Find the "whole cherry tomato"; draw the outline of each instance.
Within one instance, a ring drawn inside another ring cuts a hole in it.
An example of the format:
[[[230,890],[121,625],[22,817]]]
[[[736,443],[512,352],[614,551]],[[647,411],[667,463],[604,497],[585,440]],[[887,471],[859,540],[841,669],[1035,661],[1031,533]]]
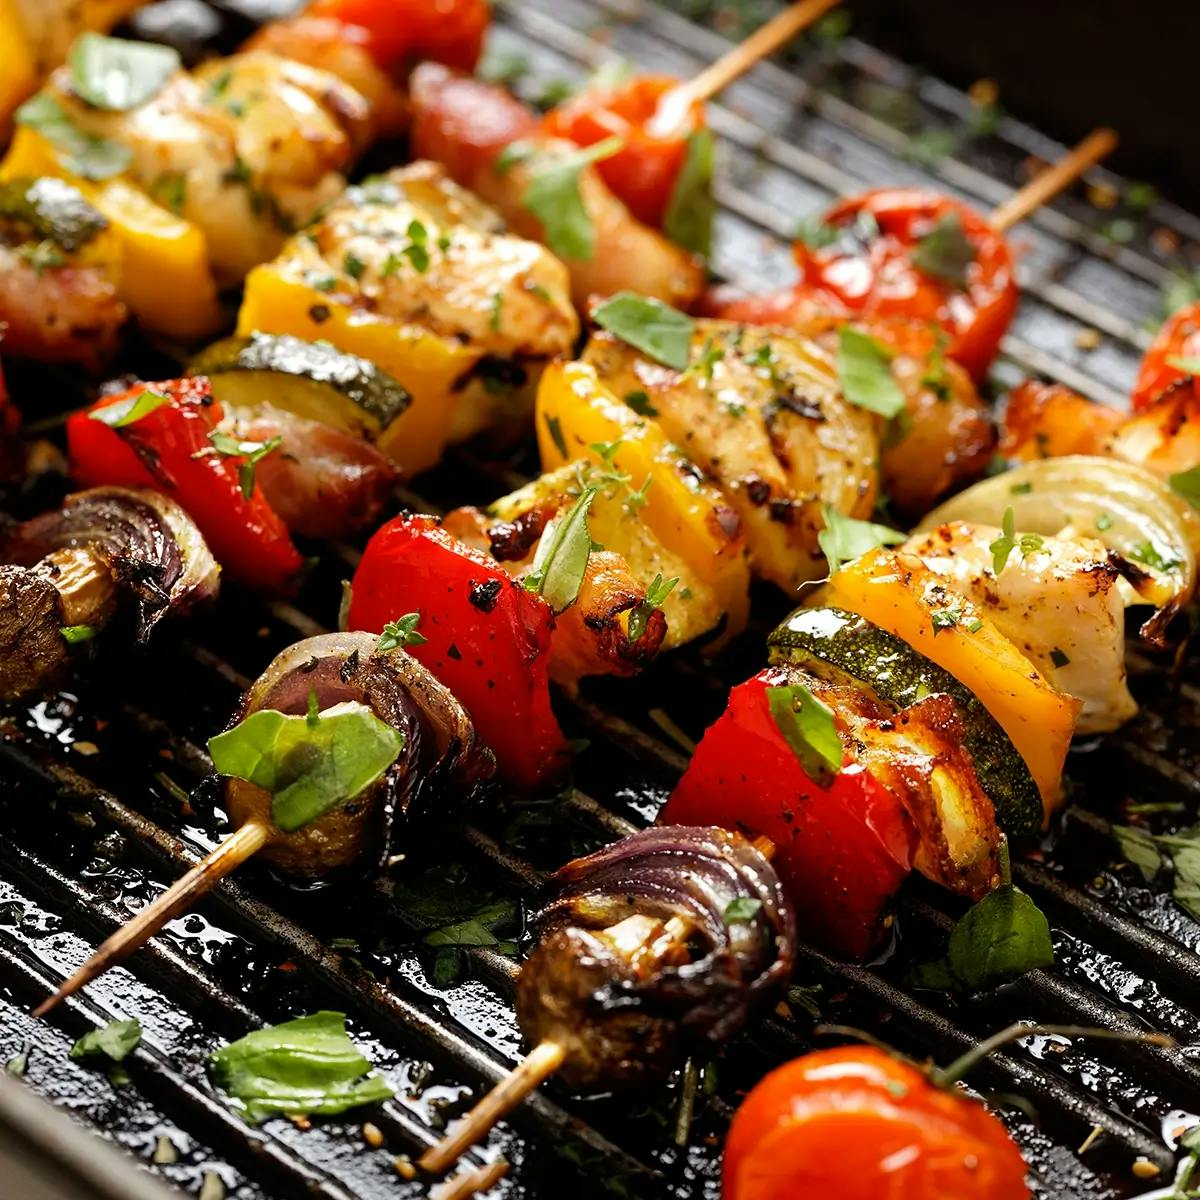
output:
[[[1182,369],[1168,362],[1172,358],[1190,359],[1200,363],[1200,301],[1180,309],[1165,321],[1144,356],[1132,392],[1132,406],[1135,411],[1147,407],[1172,385],[1189,379],[1195,389],[1199,381],[1196,372]]]
[[[399,68],[427,58],[466,71],[473,70],[479,59],[491,16],[488,0],[313,0],[307,11],[310,16],[331,19],[366,30],[370,52],[383,69]]]
[[[659,818],[662,824],[718,825],[751,835],[767,835],[775,845],[773,864],[794,904],[803,935],[843,953],[863,958],[878,939],[883,910],[910,870],[918,836],[900,801],[861,766],[850,762],[824,788],[811,781],[770,713],[766,689],[787,682],[786,671],[770,667],[732,690],[725,713],[707,730]]]
[[[644,75],[614,86],[584,91],[546,115],[545,126],[548,133],[586,147],[617,135],[624,142],[620,151],[596,163],[596,168],[609,187],[641,222],[661,229],[680,172],[687,157],[689,136],[705,127],[704,106],[699,102],[690,103],[668,130],[655,129],[654,122],[662,98],[680,82],[672,76]]]
[[[796,288],[834,310],[867,318],[904,317],[923,324],[934,322],[944,328],[950,340],[945,352],[963,365],[977,382],[983,378],[1014,315],[1018,297],[1011,254],[1004,237],[964,203],[943,195],[915,190],[879,189],[838,203],[826,214],[824,225],[837,236],[795,242],[794,253],[802,275]]]
[[[1002,1124],[979,1103],[952,1088],[936,1086],[920,1070],[874,1047],[850,1046],[808,1054],[773,1071],[752,1090],[736,1114],[725,1142],[723,1200],[1028,1200],[1023,1158]]]

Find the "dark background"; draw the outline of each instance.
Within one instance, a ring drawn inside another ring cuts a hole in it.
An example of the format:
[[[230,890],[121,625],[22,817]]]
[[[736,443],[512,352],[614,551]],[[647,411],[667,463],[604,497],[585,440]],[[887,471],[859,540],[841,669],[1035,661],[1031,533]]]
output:
[[[1007,0],[1003,4],[972,0],[851,0],[854,35],[883,47],[949,81],[965,86],[984,76],[997,81],[1005,110],[1070,144],[1096,125],[1109,124],[1121,132],[1122,144],[1110,165],[1133,178],[1150,178],[1166,194],[1182,202],[1200,203],[1200,0]]]

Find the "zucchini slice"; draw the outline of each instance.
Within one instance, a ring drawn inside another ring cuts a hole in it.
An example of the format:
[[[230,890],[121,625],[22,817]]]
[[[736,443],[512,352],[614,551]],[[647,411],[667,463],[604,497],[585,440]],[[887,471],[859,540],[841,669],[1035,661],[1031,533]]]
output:
[[[188,374],[209,376],[215,397],[224,405],[252,408],[266,404],[335,426],[373,442],[409,407],[411,396],[399,381],[365,358],[338,350],[331,343],[256,332],[247,337],[233,337],[214,343],[191,361]]]
[[[1013,838],[1037,834],[1042,825],[1043,803],[1033,775],[1005,732],[975,695],[946,670],[932,662],[901,639],[857,615],[835,607],[800,608],[783,621],[768,638],[770,663],[796,665],[819,672],[823,663],[870,687],[882,699],[902,709],[933,693],[947,693],[953,700],[964,725],[964,742],[972,757],[980,784],[994,804],[999,826]]]
[[[108,220],[87,201],[80,191],[65,181],[50,177],[37,178],[17,177],[0,183],[0,222],[13,224],[30,231],[35,238],[47,240],[68,253],[79,250],[108,227]]]

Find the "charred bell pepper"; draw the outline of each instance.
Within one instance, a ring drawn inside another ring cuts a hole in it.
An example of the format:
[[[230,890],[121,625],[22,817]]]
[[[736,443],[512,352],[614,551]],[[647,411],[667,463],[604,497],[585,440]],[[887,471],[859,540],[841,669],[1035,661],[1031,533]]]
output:
[[[1165,321],[1151,343],[1142,361],[1132,392],[1132,405],[1135,411],[1148,407],[1169,388],[1175,385],[1183,385],[1200,394],[1197,371],[1185,369],[1180,360],[1191,366],[1200,358],[1200,301],[1179,309]]]
[[[229,578],[271,594],[286,594],[295,589],[304,561],[292,543],[286,527],[266,501],[257,482],[245,495],[241,456],[220,454],[210,437],[224,416],[205,376],[149,384],[137,384],[122,394],[103,397],[88,410],[72,414],[67,423],[68,450],[74,479],[88,486],[107,484],[154,488],[172,497],[193,518]]]
[[[449,535],[433,517],[405,514],[384,525],[369,541],[354,577],[348,617],[350,628],[380,633],[388,623],[410,612],[420,612],[422,641],[408,650],[462,701],[485,742],[496,752],[499,776],[520,789],[532,789],[561,775],[569,760],[569,748],[551,708],[549,692],[549,656],[553,616],[546,600],[527,590],[487,556]]]
[[[917,832],[900,800],[858,763],[847,762],[818,784],[805,770],[772,713],[769,689],[788,686],[789,672],[773,666],[731,690],[726,712],[708,729],[659,818],[665,824],[714,824],[768,837],[775,845],[773,864],[801,920],[806,934],[854,957],[864,957],[876,941],[883,910],[912,867],[918,846]]]
[[[599,468],[627,478],[640,497],[635,517],[678,565],[663,577],[679,576],[680,583],[664,603],[668,624],[668,647],[690,641],[716,627],[729,637],[744,629],[748,614],[749,564],[741,521],[720,490],[706,480],[681,450],[671,443],[650,412],[639,413],[617,399],[588,363],[553,364],[544,372],[537,396],[536,425],[542,468],[549,472],[583,456]],[[619,550],[622,543],[596,531],[596,540]]]

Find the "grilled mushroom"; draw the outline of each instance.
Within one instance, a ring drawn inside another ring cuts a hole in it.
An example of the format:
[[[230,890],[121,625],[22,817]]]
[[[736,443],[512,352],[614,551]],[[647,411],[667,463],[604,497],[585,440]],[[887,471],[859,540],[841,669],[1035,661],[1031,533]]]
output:
[[[0,534],[0,652],[0,699],[12,700],[52,685],[68,664],[70,641],[91,636],[109,624],[124,606],[131,609],[136,641],[142,642],[163,616],[187,610],[217,594],[219,570],[193,521],[171,499],[149,490],[101,487],[68,496],[59,510],[41,515]]]

